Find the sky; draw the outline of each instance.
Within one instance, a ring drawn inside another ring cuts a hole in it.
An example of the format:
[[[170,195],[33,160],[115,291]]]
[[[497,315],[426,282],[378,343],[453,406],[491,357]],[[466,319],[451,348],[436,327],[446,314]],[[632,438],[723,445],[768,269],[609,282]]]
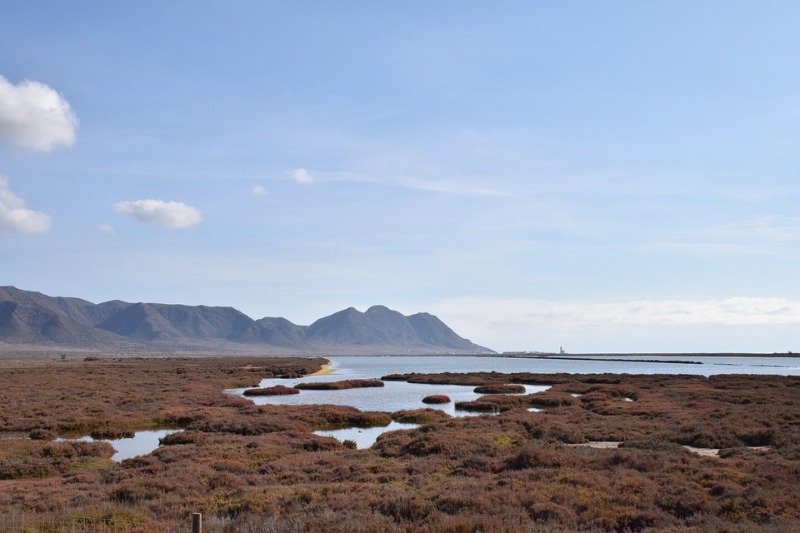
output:
[[[235,307],[253,318],[278,315],[302,325],[351,306],[361,310],[380,303],[405,314],[432,312],[465,338],[498,351],[637,352],[800,352],[800,7],[796,1],[511,1],[204,1],[73,2],[5,0],[0,19],[0,285],[99,302],[118,300]]]

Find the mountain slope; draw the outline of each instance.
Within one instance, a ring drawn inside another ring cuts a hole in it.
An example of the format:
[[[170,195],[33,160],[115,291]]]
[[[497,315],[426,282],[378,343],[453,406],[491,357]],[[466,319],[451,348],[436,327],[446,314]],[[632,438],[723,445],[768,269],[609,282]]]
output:
[[[128,303],[117,300],[96,304],[76,298],[52,297],[11,287],[0,287],[0,344],[17,345],[138,352],[259,353],[401,354],[414,353],[488,353],[492,351],[460,337],[436,317],[425,312],[407,317],[384,306],[373,306],[363,313],[351,307],[318,320],[309,326],[296,325],[284,318],[265,317],[256,321],[234,308],[143,303]]]

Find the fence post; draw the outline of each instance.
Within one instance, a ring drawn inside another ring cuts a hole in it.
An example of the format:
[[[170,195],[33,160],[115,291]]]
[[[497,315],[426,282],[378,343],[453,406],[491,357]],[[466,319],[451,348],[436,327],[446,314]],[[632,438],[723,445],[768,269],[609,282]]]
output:
[[[192,518],[192,533],[202,533],[202,513],[193,513]]]

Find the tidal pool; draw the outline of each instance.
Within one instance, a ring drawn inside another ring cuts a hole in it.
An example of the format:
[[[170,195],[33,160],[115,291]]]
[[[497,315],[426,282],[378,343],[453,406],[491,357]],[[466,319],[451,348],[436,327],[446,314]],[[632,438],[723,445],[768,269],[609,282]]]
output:
[[[387,426],[383,427],[361,428],[349,428],[333,430],[323,430],[313,431],[316,435],[333,437],[342,442],[346,440],[355,441],[357,449],[364,449],[372,446],[380,435],[386,432],[398,430],[405,430],[417,428],[419,424],[401,423],[393,421]]]
[[[159,440],[165,436],[181,430],[167,430],[149,430],[139,431],[135,433],[134,437],[117,439],[112,440],[108,439],[95,439],[90,436],[86,436],[75,439],[63,438],[55,439],[58,441],[64,441],[75,440],[89,442],[108,442],[116,451],[111,460],[118,462],[127,459],[150,453],[159,447]]]

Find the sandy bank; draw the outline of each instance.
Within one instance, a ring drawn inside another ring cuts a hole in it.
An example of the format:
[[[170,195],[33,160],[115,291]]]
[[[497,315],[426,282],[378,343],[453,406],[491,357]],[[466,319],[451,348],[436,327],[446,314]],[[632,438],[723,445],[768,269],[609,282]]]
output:
[[[313,376],[326,375],[334,373],[335,369],[332,366],[332,362],[328,361],[330,362],[325,363],[320,370],[311,374],[308,374],[308,376]]]

